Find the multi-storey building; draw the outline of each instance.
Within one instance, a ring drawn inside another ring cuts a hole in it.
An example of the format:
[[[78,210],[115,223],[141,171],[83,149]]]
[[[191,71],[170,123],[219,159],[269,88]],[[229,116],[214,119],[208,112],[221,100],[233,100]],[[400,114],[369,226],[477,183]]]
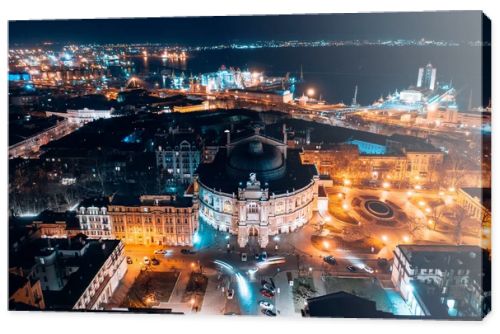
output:
[[[201,160],[201,150],[194,142],[184,139],[177,141],[175,135],[169,142],[166,147],[159,146],[156,152],[156,157],[157,165],[161,171],[166,172],[169,180],[175,183],[187,184],[192,182],[194,174]]]
[[[414,184],[422,184],[435,182],[439,168],[443,162],[443,153],[430,145],[422,142],[415,138],[408,138],[404,136],[394,135],[386,139],[385,145],[369,143],[359,140],[351,140],[345,143],[333,145],[324,145],[311,144],[303,146],[301,154],[302,163],[314,163],[321,175],[328,175],[337,182],[348,179],[355,183],[360,183],[368,181],[384,181]],[[412,144],[414,140],[417,144]]]
[[[10,255],[14,259],[10,262],[9,273],[18,275],[22,274],[30,283],[25,282],[23,290],[31,293],[33,298],[28,294],[26,298],[20,298],[15,292],[12,296],[13,301],[31,305],[35,303],[37,307],[58,310],[78,309],[93,310],[102,309],[109,300],[127,270],[127,265],[124,254],[124,244],[119,240],[93,240],[80,235],[75,237],[63,239],[45,238],[39,238],[33,239],[18,248]],[[12,278],[14,283],[20,281],[16,278]],[[25,288],[29,288],[30,292]]]
[[[298,150],[287,149],[286,132],[282,141],[260,134],[257,128],[256,133],[232,142],[229,132],[226,147],[221,147],[212,163],[202,163],[197,172],[194,189],[200,203],[200,218],[215,228],[238,236],[238,244],[243,248],[251,237],[255,237],[261,247],[266,247],[270,236],[294,231],[308,222],[317,208],[318,185],[319,177],[314,165],[301,163]]]
[[[77,211],[77,216],[81,230],[89,237],[94,239],[98,239],[102,238],[107,239],[113,238],[112,228],[108,213],[109,198],[105,197],[101,197],[99,198],[92,198],[82,201],[79,205]]]
[[[457,203],[465,209],[468,215],[482,222],[491,224],[491,188],[460,188],[457,193]]]
[[[433,245],[400,245],[395,248],[391,280],[411,309],[412,314],[419,316],[428,316],[437,318],[456,317],[482,317],[488,313],[491,307],[491,279],[489,255],[479,247],[475,246]]]
[[[108,213],[113,229],[113,236],[128,244],[135,244],[148,245],[152,244],[163,245],[192,245],[195,232],[198,230],[198,206],[196,198],[185,197],[181,197],[173,195],[146,195],[138,197],[132,197],[114,196],[111,201],[108,207]]]

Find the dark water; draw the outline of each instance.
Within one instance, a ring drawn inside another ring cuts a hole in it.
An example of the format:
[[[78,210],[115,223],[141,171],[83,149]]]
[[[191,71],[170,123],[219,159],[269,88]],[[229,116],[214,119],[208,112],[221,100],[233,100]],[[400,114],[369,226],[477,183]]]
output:
[[[182,71],[187,75],[215,71],[222,65],[265,72],[265,74],[273,76],[284,76],[287,72],[298,77],[302,65],[304,76],[304,83],[297,86],[296,95],[301,95],[307,88],[311,87],[328,102],[338,102],[351,103],[355,86],[358,85],[358,103],[369,104],[381,96],[416,84],[419,67],[432,63],[437,69],[437,82],[452,82],[459,94],[458,99],[459,107],[463,108],[467,107],[472,90],[472,106],[478,106],[489,102],[489,94],[482,100],[481,93],[482,89],[481,68],[482,52],[480,47],[461,46],[449,47],[396,47],[364,46],[357,47],[291,48],[234,50],[230,49],[190,53],[187,62],[167,62],[151,57],[146,60],[140,58],[134,59],[136,71],[140,73],[148,72],[151,74],[166,69],[175,69],[178,74]]]

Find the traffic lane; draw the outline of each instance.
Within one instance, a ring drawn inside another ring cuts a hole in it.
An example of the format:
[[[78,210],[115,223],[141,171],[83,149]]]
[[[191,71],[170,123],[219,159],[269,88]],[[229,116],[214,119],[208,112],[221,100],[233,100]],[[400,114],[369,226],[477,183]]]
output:
[[[237,252],[223,252],[209,251],[192,254],[180,254],[180,247],[172,247],[173,251],[172,255],[154,254],[154,250],[159,248],[143,246],[137,246],[132,248],[126,247],[126,255],[131,257],[134,265],[142,265],[145,255],[150,259],[154,257],[160,261],[159,268],[170,269],[192,267],[193,270],[200,270],[200,268],[205,266],[214,267],[213,261],[219,259],[226,261],[243,273],[247,273],[249,269],[259,268],[259,276],[264,271],[265,275],[274,274],[280,270],[308,270],[309,266],[313,270],[324,270],[338,272],[349,273],[347,266],[351,265],[358,267],[363,264],[367,264],[375,270],[379,270],[377,260],[367,259],[362,259],[354,255],[339,256],[336,251],[328,252],[333,255],[338,263],[333,266],[325,262],[322,256],[296,255],[287,255],[281,256],[285,259],[284,263],[269,265],[262,268],[262,261],[257,261],[253,259],[253,255],[247,255],[247,261],[241,261],[241,253]]]

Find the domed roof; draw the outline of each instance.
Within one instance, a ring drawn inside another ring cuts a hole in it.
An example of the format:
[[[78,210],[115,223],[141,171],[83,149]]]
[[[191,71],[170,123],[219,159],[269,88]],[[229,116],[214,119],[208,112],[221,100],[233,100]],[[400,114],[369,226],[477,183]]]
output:
[[[265,144],[257,140],[256,140],[245,143],[241,144],[234,148],[230,155],[228,164],[232,167],[239,170],[243,170],[251,172],[267,171],[276,169],[280,167],[285,163],[281,152],[277,147],[267,144]]]
[[[258,140],[253,140],[248,142],[239,144],[231,151],[227,164],[227,171],[233,176],[246,179],[251,172],[257,173],[257,177],[264,180],[269,180],[274,179],[283,175],[285,170],[285,163],[283,155],[277,147],[269,144],[264,143]]]

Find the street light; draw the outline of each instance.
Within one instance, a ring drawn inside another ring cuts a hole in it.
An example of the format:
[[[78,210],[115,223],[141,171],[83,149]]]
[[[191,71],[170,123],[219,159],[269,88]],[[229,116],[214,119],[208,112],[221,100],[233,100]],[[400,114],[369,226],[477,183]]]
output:
[[[388,241],[388,237],[386,235],[382,235],[381,238],[384,243],[386,243]]]
[[[390,187],[390,183],[388,182],[383,182],[382,186],[383,186],[384,189],[388,189]]]
[[[323,247],[326,249],[328,249],[330,246],[329,242],[325,240],[324,242],[323,240]]]
[[[406,234],[404,237],[403,235],[403,240],[406,244],[407,243],[411,240],[410,239]]]
[[[313,97],[315,94],[315,90],[313,88],[309,88],[307,91],[307,95],[310,97]]]

